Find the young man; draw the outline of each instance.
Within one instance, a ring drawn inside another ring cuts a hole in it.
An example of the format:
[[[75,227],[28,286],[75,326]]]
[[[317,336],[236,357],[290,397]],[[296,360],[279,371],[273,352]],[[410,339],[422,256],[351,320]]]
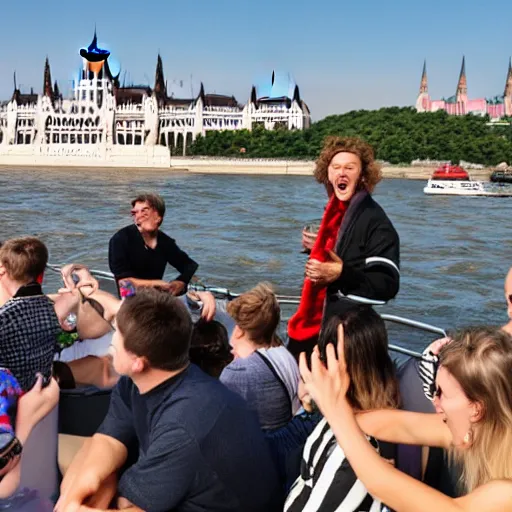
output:
[[[52,364],[57,348],[57,335],[60,331],[60,325],[52,301],[43,294],[41,287],[37,280],[44,272],[48,259],[47,247],[39,239],[32,237],[25,237],[5,241],[0,248],[0,366],[9,369],[17,380],[22,390],[27,391],[35,384],[37,374],[42,373],[45,385],[49,382],[52,372]]]
[[[163,221],[165,213],[165,202],[158,194],[142,194],[133,199],[131,214],[135,223],[118,231],[111,239],[109,243],[109,266],[117,281],[121,279],[128,279],[137,287],[157,287],[169,292],[173,295],[182,295],[186,290],[187,285],[198,268],[198,264],[179,248],[175,241],[159,229]],[[180,275],[174,280],[170,282],[163,281],[163,277],[167,263],[179,271]]]
[[[176,511],[271,511],[281,509],[282,505],[277,474],[257,419],[247,408],[243,400],[188,361],[192,322],[184,303],[168,294],[146,287],[125,300],[118,311],[112,347],[114,368],[122,376],[112,394],[109,412],[98,432],[77,454],[63,480],[57,511],[77,510],[83,504],[105,510],[115,493],[119,495],[118,508],[133,511],[157,512]],[[116,489],[112,488],[113,475],[125,465],[130,447],[136,445],[139,450],[138,460],[122,474]]]

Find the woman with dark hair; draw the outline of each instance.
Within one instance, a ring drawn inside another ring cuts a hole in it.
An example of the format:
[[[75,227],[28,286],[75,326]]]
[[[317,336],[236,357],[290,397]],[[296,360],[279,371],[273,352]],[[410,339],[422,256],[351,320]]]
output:
[[[193,326],[189,353],[190,361],[200,367],[204,372],[213,377],[219,378],[222,371],[233,359],[230,348],[229,343],[228,331],[224,325],[215,320],[208,321],[201,317]]]
[[[351,380],[346,396],[348,401],[354,409],[361,412],[376,409],[396,409],[399,404],[399,393],[394,364],[389,356],[387,334],[384,322],[381,318],[369,305],[355,305],[337,315],[330,318],[322,332],[315,353],[319,351],[320,359],[325,360],[328,345],[337,344],[339,329],[344,332],[343,343],[337,346],[344,352],[344,359],[350,372]],[[288,494],[284,511],[291,512],[321,510],[325,512],[340,510],[366,512],[380,510],[379,505],[357,477],[345,456],[344,452],[338,444],[328,422],[324,417],[308,438],[304,447],[299,476]],[[367,440],[376,452],[389,461],[394,462],[395,450],[393,445],[378,442],[375,438],[367,436]]]
[[[481,327],[460,330],[449,340],[443,340],[439,353],[439,365],[436,373],[434,402],[436,414],[376,410],[358,415],[347,394],[352,384],[352,371],[342,351],[346,338],[341,327],[338,332],[338,358],[332,346],[327,349],[327,366],[321,363],[317,351],[313,353],[310,371],[302,355],[300,366],[306,387],[331,425],[339,449],[344,451],[357,476],[375,498],[384,502],[398,512],[416,512],[438,510],[445,512],[460,511],[512,512],[512,362],[512,337],[502,329]],[[377,457],[367,441],[369,435],[392,442],[441,447],[449,451],[450,459],[461,466],[460,490],[464,496],[457,498],[451,498],[390,466]]]
[[[305,268],[305,279],[299,308],[288,324],[289,348],[296,355],[303,351],[311,352],[317,342],[323,318],[328,319],[335,303],[342,301],[348,304],[358,301],[377,304],[385,302],[395,297],[399,289],[399,237],[387,215],[372,197],[373,190],[382,177],[380,165],[376,162],[373,148],[362,140],[355,138],[328,137],[317,161],[315,179],[326,187],[329,199],[308,261]]]

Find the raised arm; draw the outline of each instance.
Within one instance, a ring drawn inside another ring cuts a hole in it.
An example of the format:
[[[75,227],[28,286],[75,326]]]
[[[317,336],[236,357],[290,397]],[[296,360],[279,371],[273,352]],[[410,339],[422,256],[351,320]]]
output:
[[[434,413],[430,414],[419,413],[397,410],[379,410],[363,412],[356,414],[357,423],[363,432],[380,440],[393,443],[446,448],[450,446],[452,439],[450,431],[439,415]]]
[[[421,482],[401,472],[386,462],[370,444],[359,426],[352,409],[346,398],[346,393],[350,380],[346,372],[346,364],[342,355],[338,365],[333,344],[328,344],[327,349],[327,369],[320,361],[318,350],[314,351],[311,360],[311,372],[307,366],[305,358],[301,355],[301,372],[304,379],[306,388],[318,405],[357,476],[371,495],[376,497],[383,503],[397,512],[429,512],[436,510],[447,512],[475,512],[481,510],[488,512],[512,512],[512,482],[493,482],[461,499],[453,499],[427,486]],[[403,428],[388,414],[386,421],[376,421],[374,415],[374,426],[381,422],[380,435],[390,432],[391,427],[396,426]],[[408,428],[420,426],[412,414]],[[425,429],[431,425],[423,425],[420,429]],[[337,352],[343,354],[343,346]]]

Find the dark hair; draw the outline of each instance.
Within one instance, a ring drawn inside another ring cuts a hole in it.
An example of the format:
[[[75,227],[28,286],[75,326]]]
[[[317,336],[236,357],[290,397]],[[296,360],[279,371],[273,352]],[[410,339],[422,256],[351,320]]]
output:
[[[154,193],[140,193],[136,198],[132,200],[131,205],[133,208],[137,202],[147,202],[149,206],[156,210],[161,218],[163,219],[166,209],[165,202],[162,197],[158,194]]]
[[[228,331],[224,325],[217,321],[207,321],[201,318],[193,325],[190,349],[190,361],[200,367],[206,373],[213,377],[218,378],[223,370],[233,359],[229,345]]]
[[[341,312],[332,316],[326,323],[325,327],[320,334],[318,343],[321,359],[325,362],[327,345],[333,343],[336,349],[338,342],[338,327],[342,323],[344,331],[344,354],[350,381],[347,397],[352,406],[359,410],[365,410],[385,408],[396,408],[399,404],[399,391],[395,368],[388,351],[388,340],[385,324],[381,317],[369,305],[356,305],[347,307]]]
[[[192,325],[192,321],[184,304],[178,299],[167,293],[151,288],[142,288],[133,296],[125,298],[116,316],[117,327],[123,337],[125,349],[141,357],[145,357],[151,367],[171,371],[183,368],[189,361],[189,353]]]
[[[2,243],[0,247],[0,262],[5,268],[10,278],[18,282],[35,280],[44,273],[48,260],[48,251],[46,246],[42,241],[35,237],[22,237],[8,240]]]

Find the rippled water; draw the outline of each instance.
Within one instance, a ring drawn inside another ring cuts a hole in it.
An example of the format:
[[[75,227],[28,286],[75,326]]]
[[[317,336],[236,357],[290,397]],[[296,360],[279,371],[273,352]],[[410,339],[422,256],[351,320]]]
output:
[[[49,245],[52,263],[81,262],[95,269],[108,270],[108,240],[116,230],[130,222],[130,199],[141,190],[156,190],[166,199],[167,209],[163,227],[200,265],[198,276],[207,283],[241,291],[263,280],[271,281],[280,293],[299,295],[306,255],[300,253],[301,230],[304,224],[321,217],[325,200],[323,188],[310,177],[286,176],[253,176],[174,174],[168,172],[99,169],[71,170],[1,170],[0,239],[25,234],[38,235]],[[503,292],[503,279],[512,264],[510,226],[512,215],[512,198],[452,197],[427,196],[423,194],[424,181],[386,180],[377,187],[375,198],[383,206],[398,230],[401,240],[401,288],[398,297],[382,310],[448,328],[479,323],[501,324],[507,320]],[[392,335],[411,347],[420,347],[424,341],[402,332]],[[49,276],[47,289],[58,286],[57,278]]]

